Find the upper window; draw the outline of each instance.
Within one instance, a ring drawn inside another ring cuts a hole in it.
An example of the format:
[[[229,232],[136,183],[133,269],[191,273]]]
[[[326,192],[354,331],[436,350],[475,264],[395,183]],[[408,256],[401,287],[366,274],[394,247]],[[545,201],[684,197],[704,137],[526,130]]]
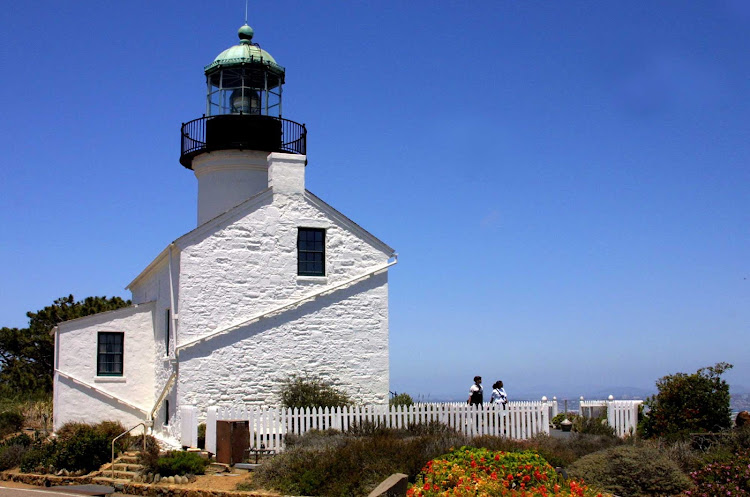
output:
[[[297,245],[298,251],[298,275],[305,276],[325,276],[325,230],[317,228],[299,228]]]
[[[123,343],[124,333],[120,332],[98,332],[98,339],[97,376],[123,376]]]
[[[169,355],[170,340],[171,324],[171,314],[170,309],[166,309],[165,316],[165,343],[166,355]]]

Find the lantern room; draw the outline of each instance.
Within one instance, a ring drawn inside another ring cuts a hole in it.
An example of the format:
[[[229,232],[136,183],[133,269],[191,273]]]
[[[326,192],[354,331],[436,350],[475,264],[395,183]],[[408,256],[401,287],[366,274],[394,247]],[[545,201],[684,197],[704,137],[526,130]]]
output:
[[[191,170],[193,159],[198,155],[218,150],[246,150],[306,154],[306,130],[304,125],[282,118],[282,88],[285,81],[285,69],[266,51],[253,41],[254,30],[246,23],[238,31],[239,43],[221,52],[204,70],[207,85],[206,112],[203,117],[183,124],[181,130],[181,151],[180,164]]]
[[[281,117],[282,87],[284,80],[285,71],[270,54],[252,42],[254,30],[246,24],[238,30],[240,43],[220,53],[212,63],[205,68],[207,83],[207,116],[225,115],[230,114],[239,115],[248,114]]]

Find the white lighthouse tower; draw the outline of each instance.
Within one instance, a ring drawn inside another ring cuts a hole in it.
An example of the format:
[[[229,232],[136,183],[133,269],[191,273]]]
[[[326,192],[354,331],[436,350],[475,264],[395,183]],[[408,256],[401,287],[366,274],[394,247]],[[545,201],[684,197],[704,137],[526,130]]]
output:
[[[198,225],[201,225],[269,187],[269,159],[283,162],[288,166],[303,168],[306,163],[306,126],[282,117],[282,90],[285,78],[285,69],[266,51],[253,41],[254,30],[245,23],[238,31],[240,43],[223,51],[204,70],[207,82],[206,115],[182,125],[182,146],[180,162],[185,167],[193,170],[198,181]],[[304,181],[303,170],[299,176]]]
[[[198,227],[169,243],[128,285],[134,306],[59,324],[55,337],[54,430],[69,422],[116,420],[129,427],[141,423],[162,439],[175,446],[192,445],[198,421],[210,422],[221,407],[242,404],[277,406],[280,386],[289,375],[312,375],[339,388],[361,404],[387,404],[389,388],[388,270],[397,262],[395,250],[305,188],[306,127],[282,117],[282,90],[286,70],[253,41],[253,30],[246,24],[239,29],[239,43],[220,53],[204,70],[207,82],[206,115],[181,125],[181,165],[193,171],[198,181]]]

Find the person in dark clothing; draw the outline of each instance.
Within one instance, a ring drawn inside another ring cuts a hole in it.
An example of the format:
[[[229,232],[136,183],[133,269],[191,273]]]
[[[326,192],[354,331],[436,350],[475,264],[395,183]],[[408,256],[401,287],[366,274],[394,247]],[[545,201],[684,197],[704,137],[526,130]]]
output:
[[[482,380],[481,376],[474,376],[474,384],[470,388],[469,395],[467,403],[471,405],[481,405],[483,402],[483,389],[481,385]]]

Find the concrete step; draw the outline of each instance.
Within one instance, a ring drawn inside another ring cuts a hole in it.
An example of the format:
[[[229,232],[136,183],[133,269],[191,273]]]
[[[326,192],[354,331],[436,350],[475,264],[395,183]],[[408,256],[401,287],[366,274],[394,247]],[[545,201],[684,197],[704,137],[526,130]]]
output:
[[[121,471],[115,470],[114,473],[115,479],[124,479],[129,481],[133,479],[138,473],[134,471]],[[112,473],[111,471],[106,473],[106,477],[107,476],[111,477]]]
[[[114,471],[120,471],[137,472],[144,468],[139,464],[134,464],[119,462],[115,462],[114,467]],[[110,470],[113,468],[109,468]]]

